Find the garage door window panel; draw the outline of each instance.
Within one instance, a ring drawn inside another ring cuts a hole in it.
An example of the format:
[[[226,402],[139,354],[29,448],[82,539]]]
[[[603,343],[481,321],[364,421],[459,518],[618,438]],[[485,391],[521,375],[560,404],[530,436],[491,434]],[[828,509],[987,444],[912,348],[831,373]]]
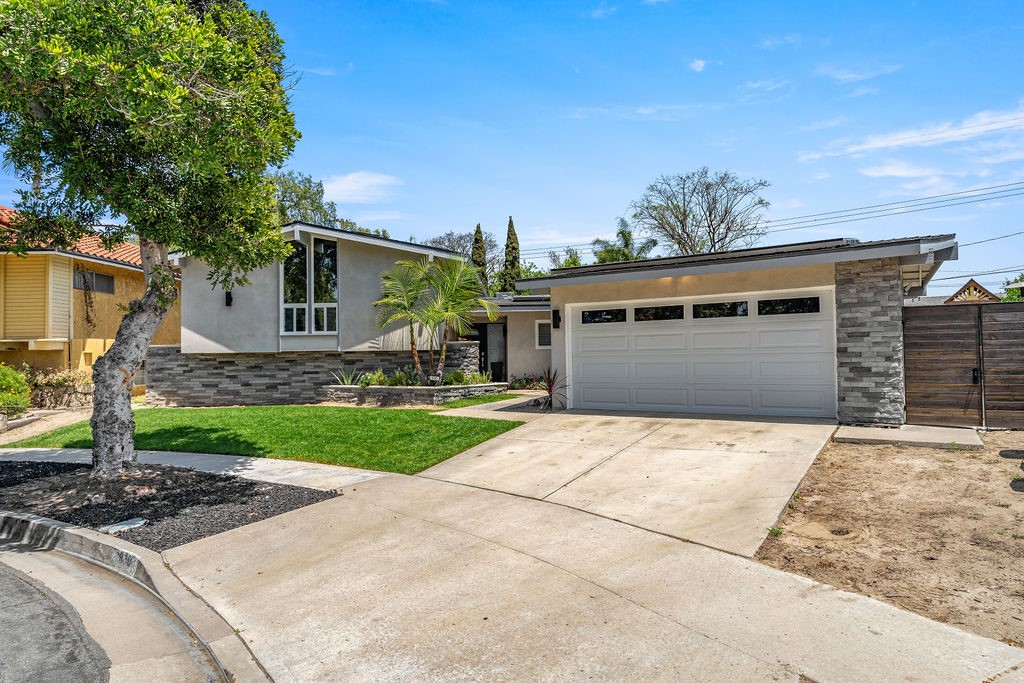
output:
[[[748,314],[748,302],[744,301],[733,301],[734,302],[699,303],[693,305],[693,317],[696,319],[707,319],[740,317],[746,317]]]
[[[595,324],[622,323],[626,321],[626,308],[615,308],[613,309],[591,309],[582,311],[582,325]]]
[[[655,322],[662,321],[683,320],[685,316],[685,305],[665,305],[663,306],[654,306],[636,307],[634,311],[634,321],[639,322]]]
[[[812,297],[801,297],[770,299],[763,299],[758,301],[758,316],[786,315],[815,314],[820,312],[820,297],[814,296]]]

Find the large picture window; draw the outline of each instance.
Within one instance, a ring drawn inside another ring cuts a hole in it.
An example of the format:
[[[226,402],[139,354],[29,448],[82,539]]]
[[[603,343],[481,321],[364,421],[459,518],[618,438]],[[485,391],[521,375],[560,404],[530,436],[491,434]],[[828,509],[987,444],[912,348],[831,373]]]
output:
[[[289,242],[294,250],[285,260],[283,266],[282,332],[289,334],[318,334],[338,332],[338,260],[337,241],[313,238],[311,251],[307,243],[298,241]]]

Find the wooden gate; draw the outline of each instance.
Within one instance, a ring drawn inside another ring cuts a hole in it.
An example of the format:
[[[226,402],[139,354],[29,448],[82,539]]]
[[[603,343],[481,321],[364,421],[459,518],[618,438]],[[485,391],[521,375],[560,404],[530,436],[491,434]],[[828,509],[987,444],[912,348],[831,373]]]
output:
[[[904,309],[905,368],[907,419],[908,424],[963,426],[999,428],[1024,428],[1024,303],[993,303],[909,307]]]

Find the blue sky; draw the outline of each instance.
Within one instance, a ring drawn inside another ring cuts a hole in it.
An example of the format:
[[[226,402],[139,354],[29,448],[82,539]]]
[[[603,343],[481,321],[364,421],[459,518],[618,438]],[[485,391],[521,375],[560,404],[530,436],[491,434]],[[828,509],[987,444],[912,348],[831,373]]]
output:
[[[615,0],[499,3],[452,0],[393,2],[325,2],[250,0],[276,20],[290,62],[301,78],[292,95],[302,138],[288,167],[321,178],[344,215],[370,227],[388,227],[393,237],[422,239],[450,230],[471,230],[478,221],[502,241],[508,216],[514,216],[523,251],[612,236],[616,220],[658,175],[688,172],[703,165],[769,181],[770,219],[784,218],[1024,181],[1024,2],[696,2],[685,0]],[[863,239],[956,232],[963,243],[1024,230],[1024,196],[768,236],[765,244],[848,236]],[[1024,235],[962,249],[960,261],[945,265],[940,277],[1024,265]],[[978,277],[982,283],[1002,282],[1003,274]]]

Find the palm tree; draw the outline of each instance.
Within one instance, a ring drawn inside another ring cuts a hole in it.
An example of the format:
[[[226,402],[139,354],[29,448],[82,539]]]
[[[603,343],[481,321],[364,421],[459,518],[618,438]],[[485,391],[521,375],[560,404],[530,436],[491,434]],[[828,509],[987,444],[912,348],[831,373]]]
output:
[[[382,298],[372,303],[378,310],[378,323],[382,328],[400,321],[408,321],[410,345],[415,369],[422,378],[423,374],[416,343],[416,325],[426,326],[423,317],[424,300],[429,284],[421,264],[413,261],[399,261],[390,269],[381,274]]]
[[[486,300],[478,269],[460,260],[437,260],[424,267],[424,272],[432,290],[422,311],[422,319],[432,326],[436,333],[443,327],[440,336],[441,343],[437,369],[438,375],[443,378],[447,344],[450,334],[462,335],[469,331],[474,314],[482,308],[490,320],[496,320],[498,308],[491,302]]]
[[[627,221],[621,217],[617,219],[618,223],[615,242],[602,239],[595,239],[592,243],[594,254],[598,264],[640,260],[646,258],[657,245],[657,239],[649,237],[637,244],[632,231]]]

